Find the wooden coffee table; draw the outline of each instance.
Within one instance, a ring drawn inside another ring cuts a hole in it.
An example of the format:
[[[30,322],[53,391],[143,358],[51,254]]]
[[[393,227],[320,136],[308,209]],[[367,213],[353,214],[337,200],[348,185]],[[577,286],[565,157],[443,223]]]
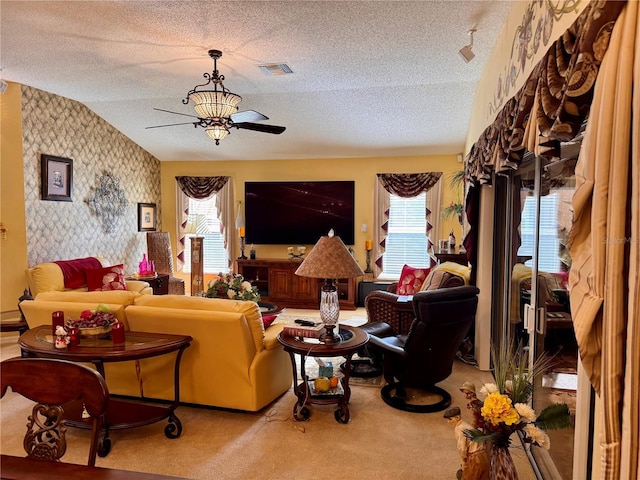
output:
[[[127,331],[124,344],[114,345],[111,339],[81,339],[80,345],[64,349],[55,349],[53,342],[53,337],[50,325],[42,325],[26,332],[18,339],[23,356],[55,358],[76,362],[92,362],[97,370],[106,380],[104,363],[135,360],[163,355],[177,351],[174,369],[174,386],[175,394],[173,404],[167,405],[134,399],[111,396],[98,447],[98,456],[105,457],[112,447],[108,431],[137,427],[157,422],[167,418],[168,422],[164,431],[167,438],[176,439],[182,434],[182,424],[174,412],[179,403],[179,370],[182,354],[193,339],[189,336]],[[64,406],[66,424],[74,427],[90,429],[91,423],[82,418],[83,407],[81,402],[72,402]]]
[[[337,421],[345,424],[349,422],[350,416],[348,404],[350,399],[351,392],[349,384],[349,375],[352,356],[369,341],[368,333],[357,327],[341,325],[340,330],[341,342],[330,344],[320,343],[315,339],[288,336],[281,333],[276,337],[290,355],[293,373],[294,385],[294,392],[298,398],[293,410],[294,419],[298,421],[307,421],[310,416],[309,404],[338,404],[334,414]],[[341,380],[339,393],[313,394],[309,387],[309,379],[305,370],[305,361],[307,356],[314,357],[334,357],[341,356],[346,359],[344,372],[344,376]],[[301,355],[301,374],[302,382],[298,383],[298,375],[295,354]]]

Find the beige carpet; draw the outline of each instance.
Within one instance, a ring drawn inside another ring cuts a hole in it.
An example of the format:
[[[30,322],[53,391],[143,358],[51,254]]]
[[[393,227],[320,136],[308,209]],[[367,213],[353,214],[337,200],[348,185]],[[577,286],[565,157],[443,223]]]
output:
[[[243,413],[206,408],[180,407],[176,412],[183,424],[183,434],[179,439],[169,440],[163,434],[165,422],[134,429],[111,431],[112,449],[108,456],[97,460],[97,466],[181,476],[196,479],[312,479],[326,477],[345,480],[398,479],[454,479],[460,463],[452,430],[440,413],[416,414],[396,410],[386,405],[380,397],[379,387],[371,384],[354,382],[350,404],[351,422],[345,426],[334,420],[334,406],[311,405],[311,416],[308,422],[293,422],[292,413],[295,398],[291,390],[259,413]],[[32,403],[9,391],[0,402],[1,454],[24,455],[22,440]],[[467,416],[465,399],[457,388],[465,381],[472,380],[478,385],[490,378],[489,374],[458,361],[454,367],[454,374],[440,385],[453,394],[453,403],[459,405]],[[88,431],[69,428],[69,449],[63,460],[72,463],[86,463]],[[1,339],[2,359],[18,356],[17,335],[4,333]],[[521,449],[513,448],[512,452],[519,468],[521,480],[534,479],[531,469]]]

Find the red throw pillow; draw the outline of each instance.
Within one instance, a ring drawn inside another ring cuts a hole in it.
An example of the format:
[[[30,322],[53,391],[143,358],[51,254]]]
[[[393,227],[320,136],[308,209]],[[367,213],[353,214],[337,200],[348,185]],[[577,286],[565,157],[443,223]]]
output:
[[[126,290],[126,285],[124,277],[124,273],[123,264],[95,269],[85,269],[85,271],[87,282],[87,287],[89,291],[120,290]]]
[[[277,317],[277,315],[268,315],[266,316],[262,316],[262,319],[264,326],[265,329],[269,327],[275,320]]]
[[[411,267],[405,264],[403,267],[398,284],[396,292],[399,295],[413,295],[419,292],[422,285],[430,272],[430,268],[419,268]]]

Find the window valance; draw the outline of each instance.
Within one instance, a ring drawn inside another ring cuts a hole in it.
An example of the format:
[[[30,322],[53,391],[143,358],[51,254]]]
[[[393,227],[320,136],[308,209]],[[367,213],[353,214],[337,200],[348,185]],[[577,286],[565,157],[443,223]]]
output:
[[[427,191],[436,184],[442,175],[442,172],[429,172],[425,173],[397,174],[377,174],[378,177],[385,190],[392,194],[405,198],[416,196]]]
[[[547,156],[555,156],[558,142],[572,140],[579,131],[589,112],[595,83],[616,20],[626,2],[592,1],[562,37],[552,44],[544,58],[539,62],[521,89],[504,105],[492,125],[486,128],[469,152],[465,161],[468,178],[473,182],[489,184],[493,174],[516,169],[521,164],[526,149],[540,154],[547,149]]]
[[[184,194],[191,198],[198,199],[207,199],[222,189],[230,177],[226,176],[199,177],[195,176],[176,176],[175,178],[180,188]]]

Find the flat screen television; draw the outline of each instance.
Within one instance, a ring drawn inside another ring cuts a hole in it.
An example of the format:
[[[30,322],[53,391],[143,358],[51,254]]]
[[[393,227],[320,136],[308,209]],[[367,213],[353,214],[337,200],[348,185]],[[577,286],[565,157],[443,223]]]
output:
[[[289,245],[314,245],[321,236],[327,235],[330,229],[347,245],[354,245],[354,181],[316,181],[312,182],[245,182],[245,210],[246,244]]]

